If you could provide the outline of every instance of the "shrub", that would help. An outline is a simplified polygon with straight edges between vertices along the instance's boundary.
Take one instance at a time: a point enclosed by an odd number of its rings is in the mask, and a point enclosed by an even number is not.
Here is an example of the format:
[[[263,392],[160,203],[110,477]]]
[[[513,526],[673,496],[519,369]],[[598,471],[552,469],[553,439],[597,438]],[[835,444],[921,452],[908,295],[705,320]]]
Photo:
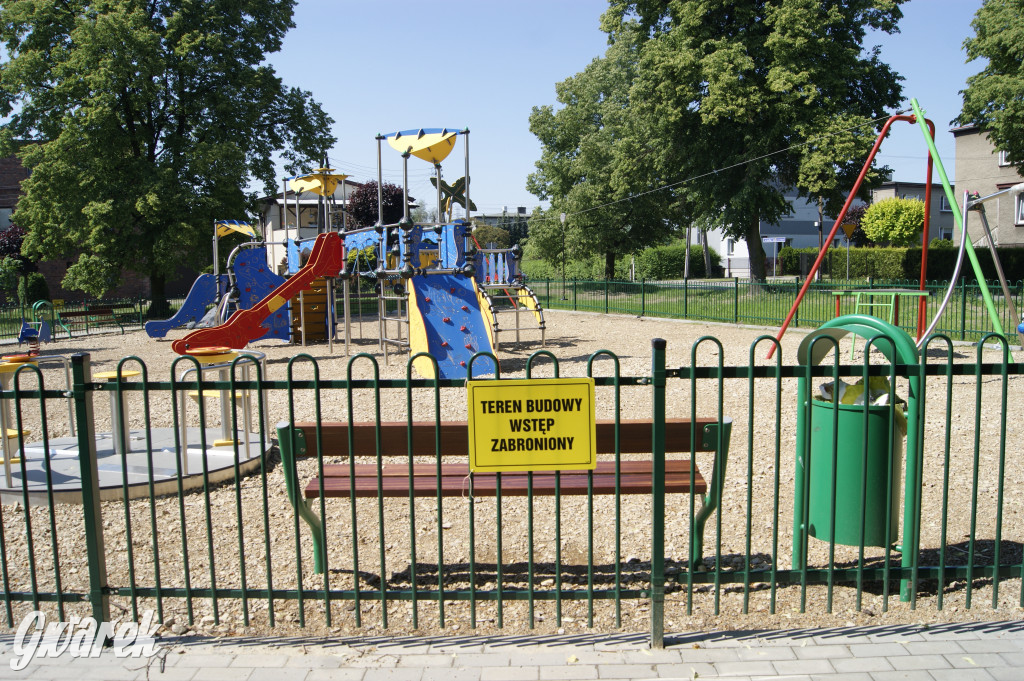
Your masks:
[[[871,240],[896,246],[911,246],[923,228],[925,212],[923,200],[915,199],[903,199],[894,197],[876,202],[865,211],[860,227]]]
[[[21,303],[24,307],[29,307],[39,300],[50,300],[50,294],[46,280],[43,274],[39,272],[31,272],[21,279],[18,286],[18,296]]]

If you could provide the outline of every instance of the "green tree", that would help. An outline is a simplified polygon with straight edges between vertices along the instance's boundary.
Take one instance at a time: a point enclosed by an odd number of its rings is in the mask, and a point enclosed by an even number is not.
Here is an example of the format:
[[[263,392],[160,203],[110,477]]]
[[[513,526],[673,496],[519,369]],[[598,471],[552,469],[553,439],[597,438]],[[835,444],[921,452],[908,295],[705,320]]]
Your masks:
[[[539,248],[548,262],[561,262],[563,229],[558,215],[567,213],[564,237],[569,260],[598,254],[605,258],[605,276],[614,278],[616,256],[669,241],[678,229],[679,220],[667,220],[674,197],[668,192],[647,192],[653,179],[648,173],[645,158],[651,151],[634,126],[630,108],[630,88],[637,75],[637,33],[614,42],[603,57],[593,60],[583,71],[555,85],[557,99],[563,106],[556,111],[552,106],[533,107],[529,127],[542,143],[542,156],[527,181],[527,189],[540,198],[552,202],[546,220],[531,220],[529,237],[535,249]]]
[[[495,248],[510,248],[510,235],[508,231],[500,227],[490,225],[486,223],[480,222],[475,224],[473,231],[473,236],[482,248],[487,248],[489,244],[494,244]]]
[[[286,87],[265,62],[267,55],[280,49],[285,32],[292,26],[293,0],[101,0],[5,0],[0,6],[0,34],[6,58],[0,65],[0,115],[10,117],[0,128],[0,156],[11,152],[16,140],[25,142],[18,154],[31,173],[18,206],[18,222],[27,230],[24,253],[37,259],[79,257],[68,269],[63,285],[98,296],[119,283],[123,271],[130,270],[149,276],[155,307],[165,307],[164,281],[181,265],[199,265],[210,260],[211,229],[215,219],[245,217],[257,194],[244,190],[252,180],[261,181],[269,194],[276,186],[274,164],[278,152],[293,172],[301,164],[320,157],[335,141],[329,132],[331,121],[306,91]]]
[[[901,103],[900,77],[879,59],[878,49],[864,49],[867,29],[896,33],[902,0],[736,0],[732,1],[682,0],[666,3],[643,0],[613,0],[601,23],[613,44],[623,39],[632,45],[640,25],[639,68],[630,93],[635,128],[647,132],[649,153],[643,161],[665,186],[674,186],[680,203],[699,224],[723,228],[728,235],[747,240],[753,279],[765,279],[765,255],[759,232],[759,221],[775,222],[792,210],[783,194],[789,187],[831,203],[851,164],[864,158],[887,110]]]
[[[893,246],[914,246],[923,228],[925,212],[924,202],[918,199],[905,199],[894,197],[876,202],[866,209],[860,223],[861,230],[873,241]]]
[[[1024,0],[985,0],[972,21],[975,35],[964,42],[969,62],[979,58],[988,60],[982,71],[968,78],[967,87],[962,93],[964,98],[962,112],[956,121],[961,124],[975,124],[988,133],[990,140],[998,149],[1006,151],[1010,158],[1018,162],[1016,167],[1019,174],[1024,175],[1024,122],[1024,14]]]

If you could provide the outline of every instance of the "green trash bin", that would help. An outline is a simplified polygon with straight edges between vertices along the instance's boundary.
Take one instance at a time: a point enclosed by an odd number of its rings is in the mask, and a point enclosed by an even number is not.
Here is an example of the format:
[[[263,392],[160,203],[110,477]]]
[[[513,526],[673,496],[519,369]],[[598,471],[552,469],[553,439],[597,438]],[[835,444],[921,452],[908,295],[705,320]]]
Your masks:
[[[864,545],[881,547],[898,542],[898,524],[900,512],[903,448],[903,434],[900,427],[891,430],[891,412],[889,406],[869,406],[866,417],[868,422],[866,459],[865,463],[865,413],[863,405],[838,405],[838,439],[833,438],[834,404],[812,399],[810,413],[810,432],[808,534],[824,541],[835,540],[836,544],[859,546],[861,542],[861,524],[863,519]],[[835,478],[835,533],[832,528],[833,461],[838,469]],[[887,442],[891,432],[893,437],[891,452]],[[886,519],[888,513],[890,530],[886,535]]]

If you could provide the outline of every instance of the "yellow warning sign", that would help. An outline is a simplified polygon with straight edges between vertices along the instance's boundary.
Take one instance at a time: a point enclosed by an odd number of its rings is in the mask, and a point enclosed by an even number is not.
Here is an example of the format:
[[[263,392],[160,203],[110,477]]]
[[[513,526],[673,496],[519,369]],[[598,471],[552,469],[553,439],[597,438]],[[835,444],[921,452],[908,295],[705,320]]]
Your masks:
[[[471,471],[492,471],[569,470],[592,469],[596,468],[596,439],[594,397],[594,380],[587,378],[565,379],[487,380],[467,382],[470,467]]]
[[[857,229],[857,225],[850,223],[842,224],[842,228],[848,239],[852,238],[853,232]]]

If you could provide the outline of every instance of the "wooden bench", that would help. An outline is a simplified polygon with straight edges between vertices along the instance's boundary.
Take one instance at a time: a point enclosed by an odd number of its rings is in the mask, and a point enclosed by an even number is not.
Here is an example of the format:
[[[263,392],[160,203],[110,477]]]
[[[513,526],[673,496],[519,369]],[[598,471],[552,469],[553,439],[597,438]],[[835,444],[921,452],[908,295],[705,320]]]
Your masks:
[[[463,462],[431,463],[413,463],[411,473],[408,459],[410,450],[407,423],[381,423],[379,430],[381,464],[378,476],[377,453],[378,431],[374,423],[357,423],[352,427],[353,461],[323,465],[323,479],[314,478],[302,489],[294,471],[297,458],[317,456],[317,437],[323,444],[323,457],[348,457],[349,425],[337,422],[322,423],[319,432],[315,423],[278,424],[278,438],[289,501],[312,530],[316,571],[322,572],[324,550],[322,525],[311,500],[321,497],[415,497],[496,496],[499,488],[499,473],[470,473],[468,466],[468,428],[465,422],[440,423],[441,456],[448,461],[461,457]],[[666,494],[688,494],[692,491],[703,502],[695,518],[690,565],[697,565],[703,554],[703,531],[708,518],[719,507],[731,431],[732,420],[701,419],[693,423],[687,419],[669,419],[666,423],[666,453],[691,452],[691,428],[696,425],[695,452],[715,452],[710,481],[706,481],[697,468],[690,460],[666,456],[665,487]],[[506,472],[500,474],[501,496],[526,496],[532,487],[533,495],[575,495],[646,494],[651,494],[653,479],[652,460],[621,460],[616,468],[615,460],[599,460],[595,471],[579,470],[566,471]],[[651,454],[652,423],[648,419],[619,422],[619,453],[624,454]],[[437,428],[432,422],[417,422],[412,425],[411,450],[415,456],[436,456],[435,440]],[[596,425],[597,455],[615,454],[615,421],[598,421]],[[357,457],[368,457],[376,463],[354,463]],[[382,463],[397,456],[405,459],[404,463]]]
[[[69,337],[73,336],[71,326],[88,333],[90,326],[95,327],[109,326],[113,324],[117,325],[123,335],[125,331],[119,315],[112,307],[96,307],[85,310],[66,311],[62,310],[57,310],[57,322],[67,332]]]

